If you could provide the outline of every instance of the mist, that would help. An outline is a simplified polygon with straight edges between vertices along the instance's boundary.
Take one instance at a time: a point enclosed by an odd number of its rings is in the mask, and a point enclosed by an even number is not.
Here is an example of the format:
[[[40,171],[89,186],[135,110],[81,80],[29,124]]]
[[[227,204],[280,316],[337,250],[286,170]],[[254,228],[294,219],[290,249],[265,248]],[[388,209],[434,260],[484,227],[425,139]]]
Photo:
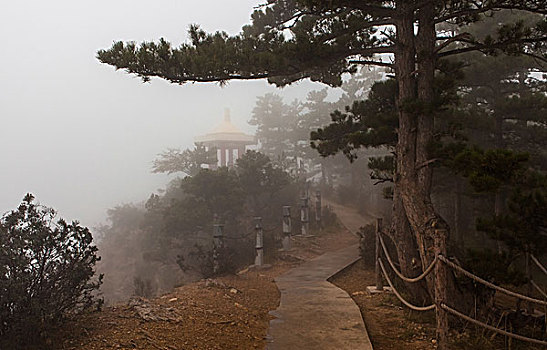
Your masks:
[[[144,85],[139,79],[99,63],[95,56],[98,49],[109,47],[114,40],[154,40],[161,37],[178,44],[186,40],[188,25],[197,23],[207,30],[221,29],[233,34],[249,21],[251,9],[261,1],[241,0],[228,2],[210,1],[115,1],[76,2],[66,1],[33,1],[4,3],[0,12],[0,39],[4,46],[0,58],[0,73],[3,82],[0,88],[0,114],[2,121],[0,132],[0,155],[3,161],[0,176],[0,213],[15,208],[27,192],[33,193],[42,204],[56,208],[60,215],[70,220],[78,220],[87,226],[95,226],[104,221],[106,210],[119,204],[140,201],[167,184],[171,176],[150,173],[152,162],[158,154],[168,148],[186,148],[193,145],[193,137],[205,133],[222,120],[224,108],[230,108],[234,124],[247,132],[254,132],[247,123],[258,96],[277,90],[264,81],[246,82],[232,82],[223,88],[214,84],[190,84],[178,86],[156,79]],[[308,90],[319,88],[319,84],[305,82],[283,89],[284,98],[304,98]]]

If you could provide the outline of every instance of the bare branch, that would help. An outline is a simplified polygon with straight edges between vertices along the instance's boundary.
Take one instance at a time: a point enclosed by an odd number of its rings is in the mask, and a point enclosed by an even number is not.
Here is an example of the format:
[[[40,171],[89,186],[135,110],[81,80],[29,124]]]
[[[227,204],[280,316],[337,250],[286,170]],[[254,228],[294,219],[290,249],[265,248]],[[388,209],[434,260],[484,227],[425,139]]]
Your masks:
[[[393,68],[394,66],[394,64],[385,62],[374,61],[370,60],[351,60],[347,63],[353,64],[372,65],[380,66],[384,67]]]

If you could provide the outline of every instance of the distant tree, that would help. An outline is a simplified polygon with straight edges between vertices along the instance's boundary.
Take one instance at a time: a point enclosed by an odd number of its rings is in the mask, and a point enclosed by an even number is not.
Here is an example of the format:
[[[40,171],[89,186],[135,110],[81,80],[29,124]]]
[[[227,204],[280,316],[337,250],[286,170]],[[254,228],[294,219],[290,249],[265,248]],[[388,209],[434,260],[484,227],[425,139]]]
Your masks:
[[[501,214],[488,218],[480,218],[477,223],[478,229],[485,232],[491,237],[505,243],[506,250],[509,252],[510,256],[514,258],[525,253],[530,253],[540,256],[544,255],[547,250],[547,178],[545,175],[532,171],[528,171],[517,179],[509,197],[507,203],[508,210]]]
[[[250,205],[256,216],[262,216],[265,209],[271,206],[271,202],[277,194],[289,185],[291,179],[285,171],[279,167],[274,166],[269,157],[262,153],[254,151],[247,151],[242,157],[238,159],[235,169],[242,189],[250,200]]]
[[[238,180],[236,172],[225,167],[222,167],[217,170],[202,169],[197,175],[183,179],[181,185],[182,190],[188,195],[188,201],[195,201],[195,205],[199,206],[201,204],[205,205],[211,215],[216,214],[223,220],[228,220],[231,218],[236,218],[243,209],[244,197],[244,192]]]
[[[299,156],[295,137],[298,119],[303,107],[301,103],[296,100],[289,104],[285,103],[280,95],[269,93],[262,96],[258,97],[249,124],[257,127],[256,135],[260,143],[260,151],[289,170],[295,170],[297,162],[296,158]]]
[[[87,309],[94,308],[101,305],[101,300],[94,296],[101,283],[103,276],[95,276],[94,266],[99,259],[97,255],[97,247],[92,244],[92,236],[88,229],[81,226],[76,222],[68,223],[62,219],[55,221],[56,212],[52,209],[35,204],[33,195],[27,194],[18,208],[4,215],[0,220],[0,349],[15,349],[44,348],[43,340],[53,328],[67,318]]]
[[[200,143],[196,143],[194,149],[187,149],[183,151],[176,149],[170,149],[160,154],[156,160],[154,160],[152,171],[155,173],[166,173],[170,174],[180,172],[182,172],[189,176],[197,175],[204,164],[216,164],[217,160],[217,156],[216,149],[208,149]]]

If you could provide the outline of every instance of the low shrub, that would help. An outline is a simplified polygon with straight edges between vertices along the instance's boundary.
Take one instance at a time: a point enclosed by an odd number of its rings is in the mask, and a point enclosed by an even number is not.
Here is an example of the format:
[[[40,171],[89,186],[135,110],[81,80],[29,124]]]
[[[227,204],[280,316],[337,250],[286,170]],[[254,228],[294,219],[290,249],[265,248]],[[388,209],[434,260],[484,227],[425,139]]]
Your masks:
[[[78,222],[68,223],[62,219],[56,220],[56,212],[52,209],[35,204],[33,195],[27,194],[19,207],[0,218],[0,349],[44,349],[46,339],[52,330],[68,317],[73,316],[87,309],[100,307],[103,301],[95,297],[95,292],[102,282],[102,276],[95,277],[94,266],[99,259],[96,246],[92,245],[92,236],[87,228],[80,226]]]

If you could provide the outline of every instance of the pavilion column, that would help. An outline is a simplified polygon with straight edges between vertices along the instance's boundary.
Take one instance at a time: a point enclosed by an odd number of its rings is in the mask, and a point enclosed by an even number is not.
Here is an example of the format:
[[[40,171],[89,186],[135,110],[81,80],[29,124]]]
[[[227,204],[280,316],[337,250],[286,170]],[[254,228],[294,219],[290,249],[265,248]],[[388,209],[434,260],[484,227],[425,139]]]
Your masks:
[[[245,146],[241,147],[239,147],[238,150],[238,156],[237,154],[238,159],[242,158],[245,153]]]
[[[220,149],[221,153],[220,160],[221,161],[220,166],[222,167],[227,165],[226,162],[226,148],[222,147]]]
[[[233,167],[234,165],[234,153],[232,148],[228,148],[228,165],[229,167]]]

